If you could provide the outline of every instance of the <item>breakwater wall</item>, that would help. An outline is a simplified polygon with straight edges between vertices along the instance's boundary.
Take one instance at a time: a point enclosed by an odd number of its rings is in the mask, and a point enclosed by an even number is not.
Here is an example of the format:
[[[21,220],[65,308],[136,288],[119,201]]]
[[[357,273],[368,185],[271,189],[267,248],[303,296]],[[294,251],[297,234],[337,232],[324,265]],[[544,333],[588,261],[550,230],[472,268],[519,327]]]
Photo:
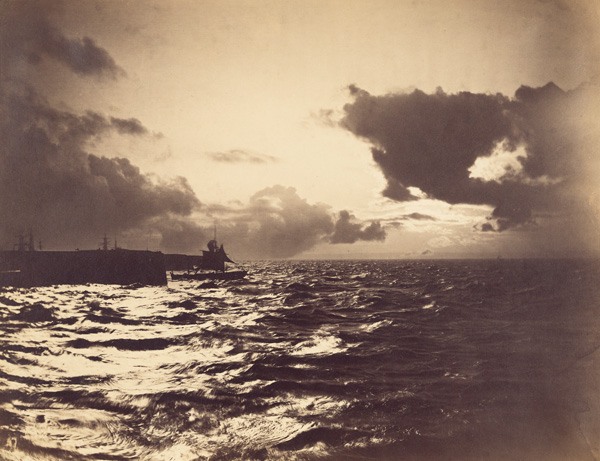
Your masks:
[[[83,284],[87,283],[118,284],[126,285],[137,283],[147,285],[163,285],[167,284],[164,253],[158,252],[117,249],[112,250],[52,251],[0,251],[0,286],[43,286],[59,284]]]

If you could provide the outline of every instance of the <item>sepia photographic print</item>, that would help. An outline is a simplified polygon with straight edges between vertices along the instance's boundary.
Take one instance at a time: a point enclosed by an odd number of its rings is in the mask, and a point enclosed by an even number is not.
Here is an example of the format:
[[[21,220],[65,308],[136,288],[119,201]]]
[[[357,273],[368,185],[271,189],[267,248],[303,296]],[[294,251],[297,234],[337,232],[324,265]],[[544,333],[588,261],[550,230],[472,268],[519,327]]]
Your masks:
[[[596,0],[0,0],[0,459],[8,461],[355,461],[600,461],[600,3]]]

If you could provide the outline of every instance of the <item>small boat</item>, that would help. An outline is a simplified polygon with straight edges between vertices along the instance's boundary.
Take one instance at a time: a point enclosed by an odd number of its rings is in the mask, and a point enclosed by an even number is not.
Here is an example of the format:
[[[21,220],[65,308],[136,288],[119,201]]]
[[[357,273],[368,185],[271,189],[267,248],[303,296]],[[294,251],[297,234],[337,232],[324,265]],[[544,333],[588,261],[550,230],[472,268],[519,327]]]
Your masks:
[[[226,255],[222,244],[219,248],[216,238],[208,242],[208,251],[203,250],[200,264],[195,266],[183,273],[177,273],[170,272],[171,280],[238,280],[243,278],[247,275],[247,271],[241,269],[227,270],[227,263],[237,264]]]

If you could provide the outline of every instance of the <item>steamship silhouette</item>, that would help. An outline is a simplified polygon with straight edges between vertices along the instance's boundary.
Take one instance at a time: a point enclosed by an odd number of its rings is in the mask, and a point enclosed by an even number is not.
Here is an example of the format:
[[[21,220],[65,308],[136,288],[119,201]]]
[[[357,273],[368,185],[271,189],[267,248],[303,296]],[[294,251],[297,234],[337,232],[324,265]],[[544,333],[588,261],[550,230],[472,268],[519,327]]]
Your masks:
[[[169,266],[171,280],[235,280],[244,278],[247,274],[247,271],[242,269],[235,269],[236,263],[229,258],[224,249],[222,243],[219,247],[216,237],[216,225],[215,227],[214,238],[207,243],[208,251],[203,250],[202,255],[197,257],[184,255],[179,261],[179,271],[185,263],[185,273],[175,273],[173,267],[177,261],[175,259],[176,255],[166,255],[167,261],[167,266]]]

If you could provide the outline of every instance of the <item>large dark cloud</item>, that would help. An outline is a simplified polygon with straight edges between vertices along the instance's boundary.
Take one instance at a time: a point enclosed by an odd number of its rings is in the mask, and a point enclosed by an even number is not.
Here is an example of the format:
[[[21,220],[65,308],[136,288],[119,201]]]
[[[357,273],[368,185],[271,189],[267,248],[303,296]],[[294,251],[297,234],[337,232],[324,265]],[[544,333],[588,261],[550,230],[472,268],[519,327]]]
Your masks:
[[[368,139],[374,146],[372,150],[374,159],[390,181],[387,196],[397,200],[406,200],[414,198],[407,187],[416,186],[429,195],[451,203],[469,203],[481,199],[470,183],[468,170],[479,156],[489,154],[498,142],[511,135],[512,125],[503,113],[509,100],[499,95],[494,96],[465,93],[448,95],[439,90],[436,94],[428,95],[418,90],[408,94],[374,96],[351,85],[350,89],[355,98],[354,103],[345,106],[345,116],[341,123],[346,128],[358,136]]]
[[[349,89],[354,101],[345,106],[341,126],[372,144],[372,157],[388,181],[384,196],[399,201],[417,200],[410,188],[415,186],[429,197],[453,204],[485,204],[495,207],[488,221],[481,229],[502,231],[535,221],[536,213],[551,213],[565,210],[573,200],[572,187],[585,176],[587,152],[581,142],[581,136],[585,120],[584,101],[597,91],[591,86],[567,92],[550,83],[540,88],[520,87],[513,98],[498,94],[478,94],[467,92],[447,94],[440,89],[431,95],[415,89],[412,93],[375,96],[353,85]],[[502,177],[490,179],[472,176],[470,170],[477,159],[492,156],[500,145],[506,152],[524,148],[526,155],[519,158],[520,171],[508,169]]]
[[[106,232],[116,232],[142,225],[152,218],[165,215],[188,215],[199,206],[199,201],[184,178],[176,178],[168,181],[146,175],[124,158],[110,158],[92,155],[85,150],[90,141],[113,131],[124,132],[118,119],[109,119],[93,111],[80,115],[56,110],[47,105],[35,92],[30,90],[20,94],[14,93],[0,95],[4,109],[0,120],[0,136],[4,141],[0,146],[0,215],[7,217],[0,229],[0,240],[5,247],[20,233],[32,230],[51,245],[66,247],[90,245]],[[138,135],[148,130],[140,129],[129,130],[130,134]]]
[[[64,248],[95,246],[104,233],[117,233],[144,226],[158,218],[189,216],[201,204],[184,178],[165,180],[144,174],[127,159],[93,155],[87,151],[90,144],[113,132],[121,135],[148,136],[150,131],[138,120],[110,117],[91,111],[80,114],[54,108],[42,95],[44,88],[34,89],[33,76],[42,59],[53,59],[64,65],[72,73],[83,76],[114,77],[124,74],[108,53],[89,38],[68,39],[49,20],[55,10],[57,3],[26,1],[20,2],[4,2],[0,35],[0,62],[2,66],[0,93],[0,213],[3,218],[0,228],[0,246],[10,247],[19,234],[32,231],[43,241],[46,247]]]

